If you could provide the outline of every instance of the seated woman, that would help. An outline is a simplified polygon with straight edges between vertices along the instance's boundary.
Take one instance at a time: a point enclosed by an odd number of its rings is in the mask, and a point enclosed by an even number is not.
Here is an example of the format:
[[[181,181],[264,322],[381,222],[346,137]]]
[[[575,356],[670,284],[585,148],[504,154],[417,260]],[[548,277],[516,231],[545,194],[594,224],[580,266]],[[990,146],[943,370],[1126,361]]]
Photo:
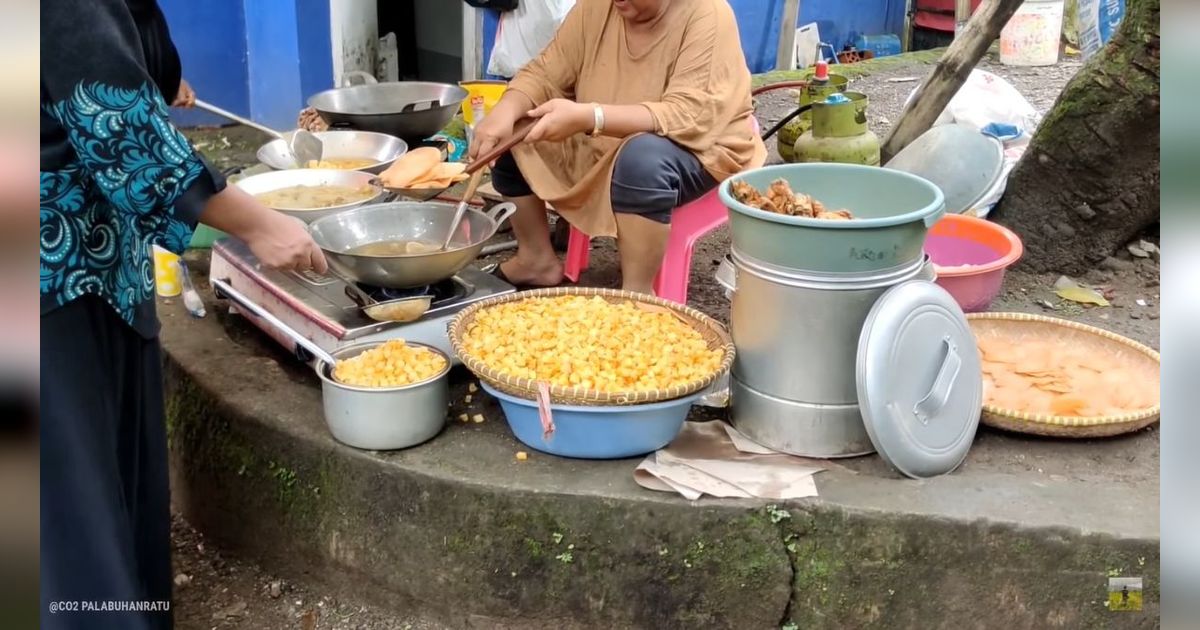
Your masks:
[[[544,51],[513,78],[505,95],[476,129],[469,157],[480,156],[511,135],[516,122],[527,116],[537,119],[526,141],[496,161],[492,174],[495,190],[518,207],[511,221],[519,245],[515,257],[501,265],[499,274],[520,286],[553,286],[562,282],[563,268],[551,245],[546,203],[585,235],[618,237],[623,289],[649,294],[662,260],[668,236],[671,210],[698,198],[727,177],[765,162],[766,148],[752,128],[751,77],[742,52],[735,17],[726,0],[579,0]]]

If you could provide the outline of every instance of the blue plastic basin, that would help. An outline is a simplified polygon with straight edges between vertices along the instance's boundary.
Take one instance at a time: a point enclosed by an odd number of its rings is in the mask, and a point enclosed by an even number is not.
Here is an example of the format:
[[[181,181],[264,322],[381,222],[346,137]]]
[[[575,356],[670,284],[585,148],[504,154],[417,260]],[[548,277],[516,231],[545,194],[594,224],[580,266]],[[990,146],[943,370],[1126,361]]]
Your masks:
[[[619,459],[648,454],[669,444],[680,432],[692,405],[704,392],[698,392],[686,397],[665,402],[626,406],[577,406],[551,405],[555,429],[549,440],[544,439],[536,402],[515,397],[496,390],[485,383],[481,383],[484,390],[498,399],[511,429],[518,440],[535,450],[564,457],[586,459]]]

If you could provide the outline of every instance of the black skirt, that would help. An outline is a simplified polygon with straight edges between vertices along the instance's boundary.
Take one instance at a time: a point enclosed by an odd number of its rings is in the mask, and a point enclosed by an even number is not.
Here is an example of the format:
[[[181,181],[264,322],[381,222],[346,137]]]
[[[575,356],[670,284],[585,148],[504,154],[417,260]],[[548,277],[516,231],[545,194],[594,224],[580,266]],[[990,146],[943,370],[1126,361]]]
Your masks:
[[[41,627],[52,629],[128,629],[172,627],[169,489],[160,346],[157,338],[146,339],[123,321],[111,307],[99,298],[85,295],[41,317]]]

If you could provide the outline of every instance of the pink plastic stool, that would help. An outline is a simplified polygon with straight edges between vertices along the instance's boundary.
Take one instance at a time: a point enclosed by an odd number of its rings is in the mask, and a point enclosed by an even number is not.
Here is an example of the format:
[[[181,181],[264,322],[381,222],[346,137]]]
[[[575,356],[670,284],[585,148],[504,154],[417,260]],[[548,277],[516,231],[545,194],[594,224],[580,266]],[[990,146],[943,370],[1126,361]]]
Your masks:
[[[694,246],[702,237],[729,221],[727,210],[719,198],[717,189],[713,189],[700,198],[677,209],[672,214],[667,247],[660,270],[655,280],[654,291],[657,297],[686,304]],[[573,227],[570,231],[564,266],[564,275],[573,282],[578,282],[579,277],[589,264],[590,238]]]
[[[672,214],[667,247],[661,267],[655,279],[654,290],[656,296],[682,304],[686,304],[694,246],[697,241],[720,226],[728,222],[728,212],[718,195],[718,190],[714,188],[699,199],[678,208]],[[588,268],[590,253],[590,238],[572,226],[569,232],[568,246],[564,263],[564,274],[572,283],[577,283],[582,272]],[[760,134],[761,128],[756,117],[750,116],[754,134]]]

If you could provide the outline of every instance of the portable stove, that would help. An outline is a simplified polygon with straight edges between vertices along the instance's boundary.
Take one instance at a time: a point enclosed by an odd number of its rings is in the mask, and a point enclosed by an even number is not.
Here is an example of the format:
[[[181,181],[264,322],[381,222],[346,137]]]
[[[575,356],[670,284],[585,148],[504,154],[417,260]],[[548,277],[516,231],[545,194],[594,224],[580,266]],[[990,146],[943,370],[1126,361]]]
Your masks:
[[[335,277],[308,272],[303,273],[275,271],[263,268],[244,243],[228,237],[213,243],[209,277],[226,280],[235,289],[325,350],[330,352],[353,343],[399,339],[427,344],[443,351],[456,363],[447,332],[448,324],[457,313],[470,304],[489,298],[516,292],[515,287],[479,269],[468,267],[449,279],[426,288],[400,291],[360,285],[367,293],[380,300],[419,295],[434,295],[430,309],[418,320],[406,323],[378,322],[367,317],[356,302],[348,296],[346,283]],[[312,359],[284,334],[251,313],[241,314],[286,348],[293,349],[305,362]]]

